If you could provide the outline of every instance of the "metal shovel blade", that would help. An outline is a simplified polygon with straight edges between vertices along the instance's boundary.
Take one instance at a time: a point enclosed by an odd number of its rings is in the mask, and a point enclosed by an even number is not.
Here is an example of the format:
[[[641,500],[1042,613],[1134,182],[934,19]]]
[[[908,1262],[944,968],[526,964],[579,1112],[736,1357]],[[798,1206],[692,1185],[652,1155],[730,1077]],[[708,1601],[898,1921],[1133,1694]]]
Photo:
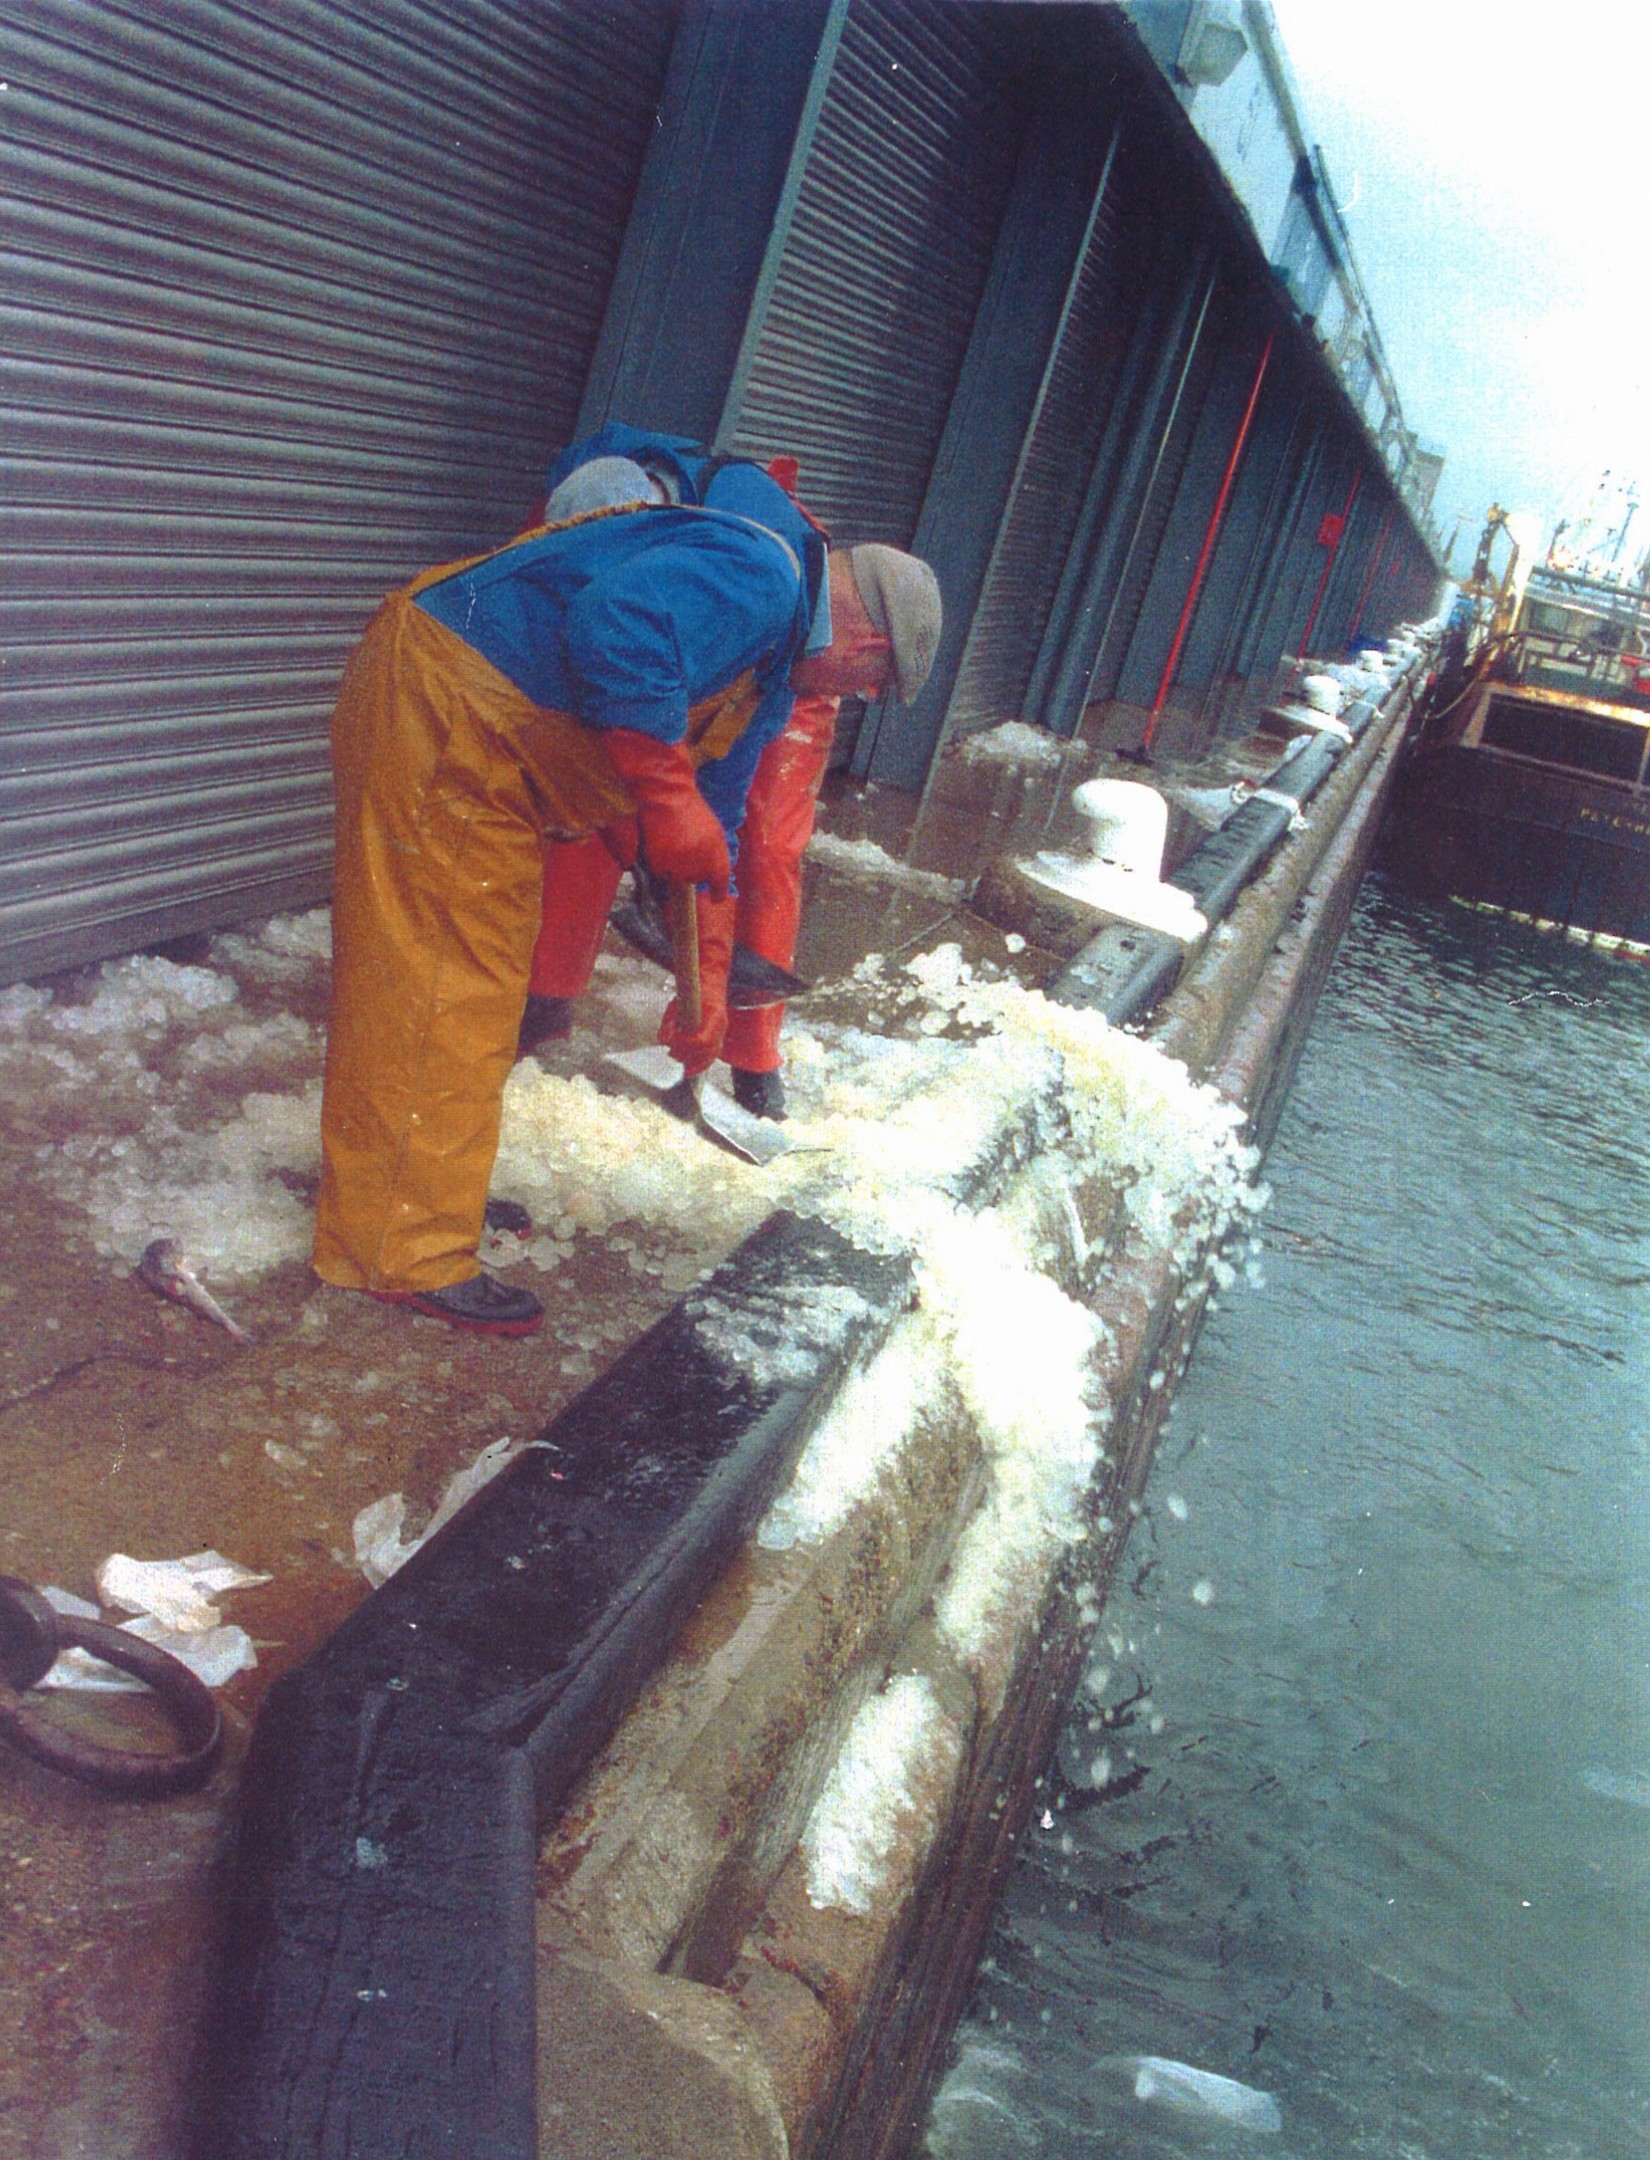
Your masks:
[[[809,1145],[789,1136],[778,1123],[752,1114],[708,1080],[701,1080],[697,1093],[700,1123],[728,1148],[759,1165],[766,1165],[778,1156]]]
[[[755,1117],[717,1087],[702,1079],[694,1083],[686,1078],[679,1063],[661,1046],[648,1046],[631,1051],[607,1053],[604,1061],[656,1096],[670,1113],[692,1123],[707,1136],[754,1165],[763,1166],[785,1153],[811,1146],[791,1136],[773,1121]]]

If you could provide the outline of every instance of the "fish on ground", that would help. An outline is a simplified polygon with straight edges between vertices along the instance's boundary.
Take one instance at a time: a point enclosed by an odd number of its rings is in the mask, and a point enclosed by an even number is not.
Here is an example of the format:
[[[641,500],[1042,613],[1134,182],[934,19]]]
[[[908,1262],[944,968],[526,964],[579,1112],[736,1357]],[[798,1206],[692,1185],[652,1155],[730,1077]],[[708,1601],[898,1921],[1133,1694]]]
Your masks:
[[[145,1248],[136,1271],[139,1280],[157,1294],[193,1310],[225,1329],[233,1339],[244,1345],[253,1344],[252,1334],[233,1319],[205,1287],[192,1263],[176,1240],[158,1237]]]

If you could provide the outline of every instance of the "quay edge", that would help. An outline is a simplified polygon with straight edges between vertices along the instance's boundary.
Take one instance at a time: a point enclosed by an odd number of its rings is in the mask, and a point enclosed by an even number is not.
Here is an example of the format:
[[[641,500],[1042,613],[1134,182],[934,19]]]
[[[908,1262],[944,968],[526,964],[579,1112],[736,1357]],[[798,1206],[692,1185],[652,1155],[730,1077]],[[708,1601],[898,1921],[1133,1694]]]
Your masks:
[[[1413,657],[1286,840],[1213,929],[1153,1028],[1177,1060],[1005,983],[1023,1030],[927,1068],[953,1077],[912,1100],[944,1140],[897,1193],[927,1226],[911,1258],[932,1273],[939,1243],[1031,1230],[1029,1275],[984,1283],[1012,1312],[1011,1331],[941,1274],[933,1315],[912,1308],[895,1269],[877,1286],[802,1189],[645,1338],[269,1696],[240,1788],[241,1833],[192,2151],[309,2160],[465,2149],[491,2159],[694,2151],[900,2153],[939,2061],[1001,1876],[1144,1488],[1154,1435],[1185,1359],[1214,1266],[1200,1180],[1238,1175],[1218,1145],[1172,1185],[1182,1209],[1140,1236],[1126,1185],[1131,1143],[1065,1152],[1099,1072],[1176,1121],[1223,1058],[1230,1104],[1258,1103],[1291,1062],[1369,849],[1415,673]],[[906,1690],[920,1696],[930,1725],[859,1914],[815,1888],[798,1849],[858,1716]],[[750,1539],[799,1450],[891,1356],[899,1332],[928,1325],[905,1345],[919,1408],[821,1532]],[[1035,1488],[1031,1539],[1001,1496],[1002,1383],[977,1380],[996,1358],[1037,1410],[1032,1430],[1105,1436]],[[952,904],[924,933],[932,963],[1003,949],[1002,932]],[[683,2070],[656,2059],[669,2034],[688,2046],[704,2105],[683,2114]],[[981,1532],[1015,1556],[977,1591]],[[1055,1358],[1054,1393],[1012,1329],[1025,1326]],[[1039,1032],[1050,1022],[1079,1066],[1103,1053],[1081,1084]],[[761,1373],[738,1347],[766,1331],[781,1354]],[[541,1839],[534,1962],[534,1819]],[[1207,1089],[1218,1133],[1234,1115]],[[871,1165],[846,1156],[851,1188]]]
[[[898,2160],[910,2154],[1008,1869],[1097,1625],[1095,1597],[1113,1578],[1149,1473],[1157,1434],[1196,1337],[1206,1296],[1165,1247],[1130,1236],[1096,1283],[1069,1254],[1066,1287],[1090,1300],[1111,1330],[1102,1381],[1113,1408],[1105,1489],[1093,1497],[1097,1528],[1021,1599],[971,1671],[941,1637],[927,1599],[981,1486],[976,1450],[954,1426],[923,1429],[835,1537],[807,1551],[746,1551],[717,1586],[680,1645],[569,1801],[543,1852],[539,1901],[539,2149],[545,2160]],[[1409,692],[1400,689],[1285,845],[1151,1023],[1149,1036],[1244,1108],[1258,1137],[1269,1139],[1376,837],[1408,721]],[[795,1836],[840,1734],[884,1674],[925,1675],[944,1711],[945,1740],[928,1758],[875,1912],[860,1915],[813,1905]],[[1116,1220],[1116,1195],[1093,1188],[1078,1196],[1085,1234],[1098,1244]]]

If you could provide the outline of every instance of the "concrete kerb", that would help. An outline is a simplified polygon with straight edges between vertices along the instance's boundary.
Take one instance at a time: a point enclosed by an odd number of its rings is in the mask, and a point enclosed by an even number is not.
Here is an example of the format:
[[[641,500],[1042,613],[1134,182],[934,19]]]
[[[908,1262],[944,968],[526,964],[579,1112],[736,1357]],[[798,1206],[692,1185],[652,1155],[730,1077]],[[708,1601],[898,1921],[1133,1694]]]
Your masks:
[[[1175,991],[1147,1032],[1168,1054],[1182,1060],[1199,1077],[1207,1075],[1219,1051],[1222,1032],[1237,1024],[1235,1016],[1267,967],[1290,914],[1335,839],[1377,760],[1386,755],[1389,772],[1412,706],[1408,684],[1400,686],[1306,807],[1303,827],[1244,892],[1202,945]]]

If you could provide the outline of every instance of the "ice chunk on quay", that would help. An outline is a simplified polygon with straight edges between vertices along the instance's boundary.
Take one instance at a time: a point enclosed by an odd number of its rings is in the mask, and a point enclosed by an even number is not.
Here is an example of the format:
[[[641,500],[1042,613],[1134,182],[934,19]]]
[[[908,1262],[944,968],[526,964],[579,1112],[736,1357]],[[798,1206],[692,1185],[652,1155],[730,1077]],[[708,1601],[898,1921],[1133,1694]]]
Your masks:
[[[892,884],[909,891],[944,900],[955,899],[963,893],[965,881],[939,873],[921,870],[893,857],[870,839],[853,840],[817,830],[808,844],[807,854],[826,868],[852,879]]]
[[[1068,752],[1069,743],[1046,729],[1020,721],[1008,721],[991,728],[971,732],[962,739],[959,754],[969,762],[985,761],[1040,767],[1056,766]]]
[[[804,1830],[802,1844],[810,1901],[818,1908],[837,1908],[858,1915],[869,1914],[886,1888],[895,1842],[903,1823],[919,1809],[914,1782],[942,1750],[960,1746],[955,1730],[942,1711],[931,1682],[924,1675],[899,1675],[861,1706]]]
[[[941,1346],[931,1320],[917,1313],[898,1320],[876,1355],[847,1379],[805,1447],[788,1488],[777,1498],[759,1529],[758,1542],[768,1551],[821,1542],[845,1522],[856,1498],[873,1491],[885,1465],[896,1455],[913,1429],[925,1402],[933,1400],[943,1371]]]

